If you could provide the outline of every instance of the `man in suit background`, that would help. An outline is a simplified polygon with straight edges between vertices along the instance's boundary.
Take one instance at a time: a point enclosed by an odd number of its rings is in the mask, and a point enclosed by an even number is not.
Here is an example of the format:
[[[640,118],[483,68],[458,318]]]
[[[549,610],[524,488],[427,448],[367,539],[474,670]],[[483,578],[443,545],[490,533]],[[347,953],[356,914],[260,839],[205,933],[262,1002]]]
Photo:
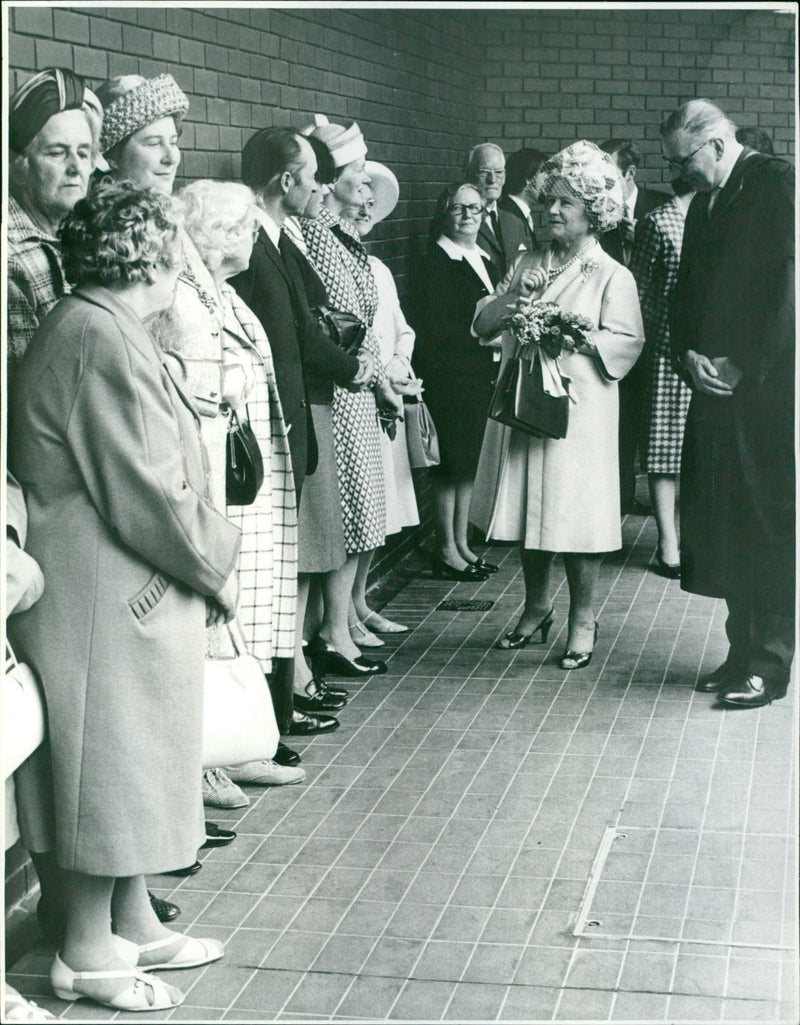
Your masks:
[[[488,142],[475,145],[467,154],[463,174],[463,181],[474,185],[480,194],[485,208],[484,218],[478,233],[477,244],[489,257],[498,274],[501,279],[514,261],[518,247],[514,247],[514,241],[519,233],[519,220],[515,215],[499,209],[498,204],[506,177],[506,162],[503,150],[495,143]],[[506,240],[506,229],[510,237]]]
[[[522,249],[533,250],[537,244],[534,220],[531,208],[536,201],[536,196],[532,188],[533,179],[541,163],[548,157],[537,149],[524,147],[509,156],[506,165],[506,176],[505,189],[497,205],[499,213],[506,213],[510,216],[504,219],[503,234],[508,253],[515,253]]]
[[[701,692],[716,693],[724,708],[755,708],[785,696],[795,648],[795,258],[794,172],[790,163],[740,145],[732,122],[711,101],[697,98],[677,109],[661,126],[663,157],[698,191],[687,215],[677,282],[671,307],[670,336],[673,364],[693,390],[684,439],[681,473],[681,583],[684,590],[727,600],[726,630],[730,647],[725,663],[696,686]]]
[[[637,186],[636,175],[642,159],[641,150],[630,139],[610,139],[600,144],[600,148],[610,155],[623,175],[626,213],[616,228],[599,236],[600,244],[607,253],[626,267],[630,264],[636,221],[665,201],[668,197],[662,192]],[[619,451],[621,512],[642,515],[648,514],[648,508],[635,501],[637,449],[642,430],[645,381],[641,359],[619,384]]]
[[[272,351],[277,384],[287,428],[298,506],[305,476],[314,472],[317,464],[317,450],[309,398],[309,387],[317,377],[327,378],[344,387],[358,387],[374,375],[376,365],[370,353],[361,349],[357,357],[346,354],[324,334],[310,310],[309,287],[323,288],[305,258],[281,227],[289,215],[302,215],[310,198],[318,188],[315,178],[317,163],[313,148],[301,134],[288,128],[272,128],[259,131],[247,141],[242,154],[242,180],[257,194],[261,225],[248,269],[230,280],[234,288],[261,321]],[[294,707],[294,659],[276,659],[274,669],[268,677],[278,724],[282,734],[306,735],[335,729],[339,722],[332,716],[307,714]],[[300,758],[287,748],[279,749],[276,760],[292,765]],[[302,614],[298,616],[298,634],[302,633]]]

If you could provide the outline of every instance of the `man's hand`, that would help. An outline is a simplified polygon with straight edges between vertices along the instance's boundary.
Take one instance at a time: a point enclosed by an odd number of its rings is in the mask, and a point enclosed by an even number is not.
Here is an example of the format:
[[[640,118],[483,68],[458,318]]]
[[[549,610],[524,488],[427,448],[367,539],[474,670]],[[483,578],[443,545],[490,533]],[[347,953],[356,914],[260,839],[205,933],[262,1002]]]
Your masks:
[[[697,390],[706,394],[722,397],[730,397],[733,393],[733,387],[720,377],[717,369],[709,358],[692,350],[688,350],[684,357],[685,364],[688,369]]]

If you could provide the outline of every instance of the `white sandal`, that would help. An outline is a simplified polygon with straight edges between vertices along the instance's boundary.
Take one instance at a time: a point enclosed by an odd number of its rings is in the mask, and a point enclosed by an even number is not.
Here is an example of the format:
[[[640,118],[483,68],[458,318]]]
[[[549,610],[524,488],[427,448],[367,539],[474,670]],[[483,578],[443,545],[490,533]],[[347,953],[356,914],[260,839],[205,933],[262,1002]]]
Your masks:
[[[349,632],[352,640],[359,648],[375,648],[384,646],[385,642],[369,631],[360,621],[349,624]]]
[[[410,628],[406,626],[387,619],[378,613],[371,610],[363,619],[363,623],[372,630],[381,633],[385,633],[389,634],[409,632]]]
[[[184,996],[179,993],[179,1000],[173,1000],[172,995],[175,990],[157,978],[150,977],[134,967],[118,970],[77,972],[68,967],[57,952],[50,970],[50,981],[55,994],[59,999],[72,1002],[85,997],[111,1009],[139,1012],[171,1009],[183,1002]],[[79,985],[82,980],[89,982],[108,979],[130,979],[132,984],[112,998],[105,1000],[84,992]],[[149,1001],[147,995],[148,989],[152,992],[153,1002]]]
[[[219,960],[224,955],[224,945],[216,939],[201,939],[178,933],[174,933],[168,937],[139,946],[139,954],[146,953],[170,946],[180,939],[185,941],[172,957],[165,961],[153,964],[137,964],[138,971],[147,972],[158,970],[167,970],[197,967]]]

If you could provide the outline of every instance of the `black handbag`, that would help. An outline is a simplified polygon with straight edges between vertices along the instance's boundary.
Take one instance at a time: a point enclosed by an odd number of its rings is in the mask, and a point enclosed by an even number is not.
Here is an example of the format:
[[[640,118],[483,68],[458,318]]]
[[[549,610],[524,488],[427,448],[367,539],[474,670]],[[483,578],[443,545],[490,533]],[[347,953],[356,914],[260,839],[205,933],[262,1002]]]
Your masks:
[[[263,460],[257,440],[249,423],[240,421],[235,412],[231,409],[226,450],[226,504],[233,506],[249,505],[253,503],[263,483],[264,475]]]
[[[569,396],[554,397],[544,391],[540,354],[537,349],[533,360],[519,356],[509,359],[498,381],[493,394],[489,415],[491,419],[533,436],[561,439],[567,436],[569,409]]]
[[[325,306],[312,307],[311,311],[321,329],[332,342],[349,354],[355,354],[362,345],[367,333],[366,325],[355,315],[347,312],[331,309]]]

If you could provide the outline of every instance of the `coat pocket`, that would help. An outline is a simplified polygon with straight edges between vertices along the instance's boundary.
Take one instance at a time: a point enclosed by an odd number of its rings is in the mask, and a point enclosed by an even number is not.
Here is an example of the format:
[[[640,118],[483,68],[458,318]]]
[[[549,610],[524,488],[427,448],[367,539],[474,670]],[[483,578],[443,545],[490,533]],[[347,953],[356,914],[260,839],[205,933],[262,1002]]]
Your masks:
[[[150,614],[160,601],[169,586],[169,579],[157,570],[138,593],[127,602],[136,619],[141,621]]]

